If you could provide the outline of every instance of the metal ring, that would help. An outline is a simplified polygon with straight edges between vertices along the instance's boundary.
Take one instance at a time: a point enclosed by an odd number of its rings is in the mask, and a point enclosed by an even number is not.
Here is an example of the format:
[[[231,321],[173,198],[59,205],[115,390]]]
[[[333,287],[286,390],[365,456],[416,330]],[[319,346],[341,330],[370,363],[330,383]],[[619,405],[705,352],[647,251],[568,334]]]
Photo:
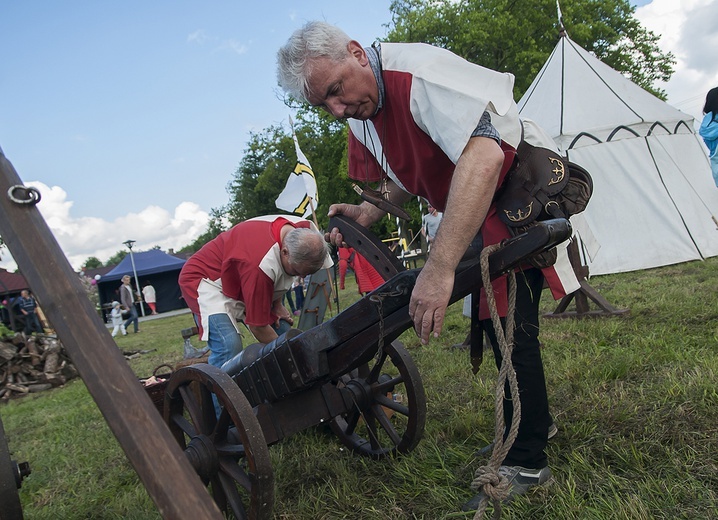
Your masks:
[[[36,205],[41,199],[41,194],[36,188],[23,186],[24,185],[14,185],[9,188],[7,194],[10,200],[18,204],[27,204]],[[16,193],[21,196],[20,197],[16,196]]]

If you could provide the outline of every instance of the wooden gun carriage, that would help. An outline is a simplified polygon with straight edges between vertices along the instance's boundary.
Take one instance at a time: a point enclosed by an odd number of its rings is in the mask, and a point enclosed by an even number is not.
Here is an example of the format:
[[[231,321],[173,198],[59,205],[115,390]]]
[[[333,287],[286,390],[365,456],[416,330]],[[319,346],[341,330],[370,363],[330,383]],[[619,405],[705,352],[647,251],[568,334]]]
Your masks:
[[[165,421],[221,509],[232,512],[236,518],[268,518],[271,514],[274,488],[268,446],[312,426],[328,423],[343,444],[359,454],[375,458],[412,451],[422,437],[426,415],[426,401],[420,374],[407,351],[396,338],[413,325],[408,313],[410,296],[420,269],[405,270],[388,249],[365,230],[351,221],[340,218],[330,221],[330,227],[339,227],[347,242],[368,258],[388,281],[333,318],[305,332],[292,329],[271,343],[250,345],[220,369],[205,364],[191,365],[174,373],[167,386],[164,411]],[[528,256],[565,240],[570,235],[570,227],[565,219],[541,223],[526,234],[507,241],[504,247],[489,257],[491,277],[498,276],[519,265]],[[481,288],[479,250],[471,246],[457,270],[451,303]],[[214,399],[222,406],[218,417],[215,410]]]
[[[43,302],[47,316],[116,438],[164,518],[221,518],[221,512],[239,519],[255,519],[271,517],[274,488],[268,446],[311,426],[328,423],[343,443],[358,453],[376,458],[411,451],[421,439],[426,417],[426,401],[419,371],[397,338],[412,326],[407,307],[419,270],[406,270],[383,244],[352,222],[341,218],[329,224],[340,228],[348,243],[366,257],[387,282],[332,319],[305,332],[293,330],[266,345],[250,345],[223,370],[201,363],[176,370],[166,385],[162,418],[140,385],[87,298],[80,282],[36,207],[40,193],[25,186],[0,149],[0,233],[33,290]],[[496,277],[523,263],[526,258],[566,240],[571,232],[567,220],[542,222],[525,234],[511,239],[490,256],[490,272]],[[0,519],[9,520],[23,518],[17,491],[21,477],[17,464],[11,461],[4,436],[0,429]],[[451,302],[480,289],[479,244],[472,244],[457,270]]]

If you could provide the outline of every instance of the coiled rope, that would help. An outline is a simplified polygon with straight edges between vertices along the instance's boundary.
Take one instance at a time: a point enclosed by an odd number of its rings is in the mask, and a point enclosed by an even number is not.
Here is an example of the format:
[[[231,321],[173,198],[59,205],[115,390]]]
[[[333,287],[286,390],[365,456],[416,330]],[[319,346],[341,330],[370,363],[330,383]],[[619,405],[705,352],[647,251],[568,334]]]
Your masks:
[[[495,388],[495,426],[494,447],[487,465],[479,467],[476,471],[470,488],[477,493],[483,489],[484,495],[474,516],[474,520],[481,520],[491,498],[494,506],[494,519],[499,519],[501,515],[501,504],[509,495],[510,483],[505,476],[498,474],[501,464],[516,439],[520,422],[521,410],[516,374],[512,364],[513,341],[515,325],[516,287],[516,276],[513,270],[508,275],[508,307],[505,332],[502,326],[491,284],[488,256],[501,247],[499,243],[483,249],[480,256],[481,274],[491,318],[502,357],[502,361]],[[513,412],[511,426],[507,437],[504,442],[505,422],[503,412],[503,402],[505,395],[505,385],[508,380],[510,398],[513,402]]]

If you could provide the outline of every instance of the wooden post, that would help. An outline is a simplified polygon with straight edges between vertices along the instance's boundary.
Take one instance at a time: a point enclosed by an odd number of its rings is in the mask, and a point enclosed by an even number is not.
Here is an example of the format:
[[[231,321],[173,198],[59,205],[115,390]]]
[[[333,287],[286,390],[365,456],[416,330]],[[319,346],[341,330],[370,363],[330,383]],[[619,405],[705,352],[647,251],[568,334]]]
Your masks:
[[[619,309],[610,304],[602,295],[588,284],[587,279],[589,271],[588,267],[583,264],[580,257],[577,240],[573,240],[568,247],[568,253],[570,261],[580,285],[578,290],[565,296],[559,303],[556,309],[551,313],[544,314],[544,317],[551,318],[577,318],[611,316],[619,316],[628,313],[630,309]],[[566,311],[571,301],[575,301],[576,311]],[[599,310],[591,310],[589,304],[589,300],[593,301],[599,308]]]
[[[86,295],[78,276],[73,270],[41,215],[12,165],[0,150],[0,234],[31,288],[43,303],[44,310],[106,421],[163,517],[170,519],[184,518],[221,519],[222,515],[203,485],[109,334]]]

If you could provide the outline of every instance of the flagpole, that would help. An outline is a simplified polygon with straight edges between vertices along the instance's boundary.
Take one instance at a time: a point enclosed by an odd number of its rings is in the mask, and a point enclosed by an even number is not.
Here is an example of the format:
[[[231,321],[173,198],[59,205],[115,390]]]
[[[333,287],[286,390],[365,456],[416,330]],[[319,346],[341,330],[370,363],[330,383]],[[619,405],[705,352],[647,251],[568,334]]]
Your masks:
[[[318,231],[320,229],[319,226],[313,201],[313,197],[309,197],[309,202],[313,221]],[[331,313],[333,313],[333,310],[331,302],[331,297],[327,293],[326,288],[323,288],[328,307]],[[331,275],[330,268],[326,268],[327,274],[327,279],[332,281],[333,277]],[[337,312],[339,312],[338,299],[338,292],[337,295]],[[335,283],[336,286],[336,280]],[[336,293],[336,287],[335,290]]]

